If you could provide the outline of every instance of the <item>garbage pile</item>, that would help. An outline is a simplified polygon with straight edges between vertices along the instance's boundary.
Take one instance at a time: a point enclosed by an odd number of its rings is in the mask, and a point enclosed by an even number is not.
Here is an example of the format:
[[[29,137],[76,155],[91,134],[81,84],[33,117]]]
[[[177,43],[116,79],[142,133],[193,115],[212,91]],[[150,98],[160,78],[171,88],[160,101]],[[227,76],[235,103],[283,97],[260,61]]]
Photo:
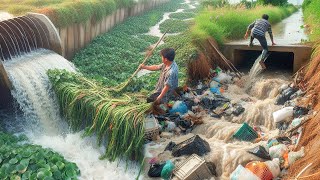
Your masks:
[[[239,164],[229,177],[233,180],[248,179],[271,179],[284,176],[288,167],[295,161],[304,155],[304,149],[297,150],[297,145],[301,136],[302,130],[301,124],[305,123],[310,116],[311,112],[307,107],[301,107],[297,105],[296,99],[304,94],[298,89],[293,84],[281,86],[275,104],[284,106],[280,109],[272,113],[274,122],[275,122],[280,133],[275,137],[268,137],[258,125],[252,127],[245,122],[232,136],[235,141],[246,141],[254,143],[261,142],[255,147],[247,152],[259,157],[262,161],[253,161],[246,164]],[[187,135],[192,132],[195,126],[203,123],[203,116],[208,115],[215,118],[220,118],[224,116],[238,116],[245,112],[245,108],[239,103],[232,103],[231,100],[224,96],[224,92],[228,90],[228,84],[233,83],[238,80],[235,74],[228,72],[223,72],[218,67],[209,82],[199,82],[194,88],[186,87],[182,88],[177,92],[178,96],[167,104],[161,104],[160,107],[164,113],[153,115],[147,121],[148,126],[145,131],[146,135],[145,138],[147,142],[153,141],[158,142],[163,138],[170,139],[175,136]],[[149,160],[149,164],[148,177],[161,177],[168,180],[174,176],[179,179],[193,179],[193,177],[202,177],[199,179],[205,179],[217,175],[214,164],[209,162],[205,162],[202,157],[211,151],[209,144],[197,134],[177,144],[171,141],[168,143],[163,152]]]

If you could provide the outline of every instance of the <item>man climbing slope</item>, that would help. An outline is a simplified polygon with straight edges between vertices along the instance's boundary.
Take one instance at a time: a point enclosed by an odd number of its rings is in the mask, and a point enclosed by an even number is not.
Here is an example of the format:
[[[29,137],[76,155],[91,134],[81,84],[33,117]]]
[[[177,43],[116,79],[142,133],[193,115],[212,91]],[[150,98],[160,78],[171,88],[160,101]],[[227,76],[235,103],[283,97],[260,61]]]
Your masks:
[[[268,20],[269,18],[270,17],[266,14],[262,14],[262,19],[258,19],[256,20],[248,26],[246,33],[244,37],[246,40],[249,35],[249,34],[251,30],[250,41],[249,46],[252,47],[254,38],[258,39],[259,42],[263,49],[260,62],[259,62],[263,69],[266,69],[264,62],[266,59],[266,57],[268,50],[267,40],[266,39],[265,34],[268,30],[272,44],[272,46],[275,45],[272,32],[271,25]]]

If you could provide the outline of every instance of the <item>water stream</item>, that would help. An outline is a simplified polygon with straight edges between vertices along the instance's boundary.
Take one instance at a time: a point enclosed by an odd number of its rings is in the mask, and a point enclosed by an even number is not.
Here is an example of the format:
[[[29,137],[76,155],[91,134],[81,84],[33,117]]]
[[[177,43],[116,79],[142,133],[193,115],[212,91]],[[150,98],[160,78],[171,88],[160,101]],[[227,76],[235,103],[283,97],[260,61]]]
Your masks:
[[[138,176],[139,166],[133,163],[127,163],[122,161],[110,162],[106,160],[100,160],[99,157],[104,154],[105,147],[96,147],[96,137],[81,138],[82,132],[74,133],[70,132],[68,126],[60,115],[58,103],[46,73],[48,69],[65,69],[72,72],[76,71],[72,63],[61,56],[49,50],[41,49],[32,52],[5,62],[4,63],[5,68],[13,87],[11,92],[15,100],[14,111],[1,111],[0,116],[5,128],[9,131],[15,133],[25,133],[32,143],[40,145],[46,148],[51,148],[55,151],[61,154],[68,160],[76,163],[80,169],[81,173],[80,179],[86,180],[91,179],[106,179],[110,180],[125,179],[130,180]]]

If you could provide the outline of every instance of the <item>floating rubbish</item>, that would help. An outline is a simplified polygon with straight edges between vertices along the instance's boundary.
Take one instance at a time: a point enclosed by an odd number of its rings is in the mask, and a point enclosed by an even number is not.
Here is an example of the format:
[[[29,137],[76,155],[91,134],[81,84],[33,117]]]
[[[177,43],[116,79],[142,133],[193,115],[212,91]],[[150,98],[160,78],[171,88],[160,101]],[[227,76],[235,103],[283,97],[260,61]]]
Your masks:
[[[249,170],[245,168],[240,164],[241,165],[238,165],[236,169],[231,173],[230,178],[232,180],[260,180],[256,175]]]
[[[271,158],[269,154],[265,148],[262,146],[260,145],[248,151],[249,153],[254,154],[254,155],[263,159],[271,160]]]
[[[178,157],[184,155],[189,155],[196,154],[200,156],[204,155],[206,153],[211,151],[210,147],[208,143],[197,135],[194,136],[176,145],[172,150],[172,155],[176,157]]]
[[[293,111],[294,107],[286,107],[277,111],[273,112],[273,118],[275,123],[281,122],[281,121],[285,120],[285,119],[293,116]]]
[[[258,135],[256,131],[250,127],[247,123],[243,123],[243,124],[239,129],[233,136],[235,138],[239,140],[246,141],[252,141],[256,139],[257,137],[258,139]]]

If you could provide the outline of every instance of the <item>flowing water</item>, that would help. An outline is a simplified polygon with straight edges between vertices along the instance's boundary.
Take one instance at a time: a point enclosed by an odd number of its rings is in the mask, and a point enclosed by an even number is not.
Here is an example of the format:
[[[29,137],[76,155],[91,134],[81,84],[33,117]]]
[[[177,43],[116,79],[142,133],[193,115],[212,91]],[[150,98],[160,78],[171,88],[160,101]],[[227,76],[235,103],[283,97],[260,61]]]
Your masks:
[[[9,111],[1,110],[0,116],[5,128],[9,131],[15,133],[24,133],[28,136],[32,143],[40,145],[46,148],[50,148],[64,156],[68,160],[76,163],[80,169],[81,173],[80,179],[86,180],[91,179],[99,180],[106,179],[110,180],[123,179],[132,179],[138,176],[139,168],[137,164],[122,162],[124,161],[111,162],[104,160],[99,160],[99,157],[104,154],[105,146],[97,147],[95,137],[81,138],[81,132],[75,133],[70,132],[66,123],[60,115],[58,103],[46,73],[48,69],[64,69],[72,72],[76,71],[72,63],[68,61],[61,56],[49,50],[40,49],[24,55],[4,62],[4,66],[13,87],[12,94],[15,100],[13,111]]]

